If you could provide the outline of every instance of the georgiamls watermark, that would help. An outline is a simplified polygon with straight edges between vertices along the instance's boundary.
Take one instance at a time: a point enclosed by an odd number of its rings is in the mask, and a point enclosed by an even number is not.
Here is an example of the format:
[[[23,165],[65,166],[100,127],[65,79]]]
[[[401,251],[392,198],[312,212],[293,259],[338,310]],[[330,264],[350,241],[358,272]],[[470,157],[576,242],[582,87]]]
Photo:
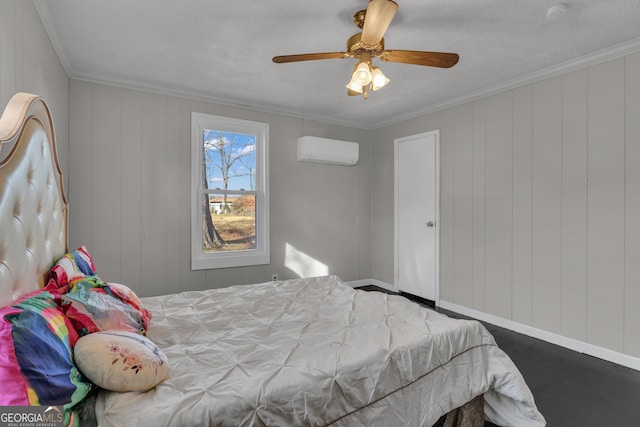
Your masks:
[[[0,427],[63,427],[64,415],[62,406],[0,406]]]

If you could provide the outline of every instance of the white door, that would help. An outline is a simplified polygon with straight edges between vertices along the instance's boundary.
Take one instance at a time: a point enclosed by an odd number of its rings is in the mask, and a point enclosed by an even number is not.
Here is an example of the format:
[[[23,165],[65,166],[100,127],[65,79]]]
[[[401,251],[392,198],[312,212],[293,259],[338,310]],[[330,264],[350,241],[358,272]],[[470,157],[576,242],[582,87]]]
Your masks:
[[[438,222],[439,198],[439,132],[438,130],[395,140],[395,277],[397,289],[438,303],[438,268],[439,226]]]

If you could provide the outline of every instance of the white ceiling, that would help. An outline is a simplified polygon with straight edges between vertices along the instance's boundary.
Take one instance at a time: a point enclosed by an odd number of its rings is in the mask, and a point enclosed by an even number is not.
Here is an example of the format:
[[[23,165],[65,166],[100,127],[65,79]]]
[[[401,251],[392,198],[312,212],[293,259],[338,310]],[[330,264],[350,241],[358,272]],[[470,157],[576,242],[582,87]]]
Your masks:
[[[367,98],[346,96],[346,85],[355,59],[340,59],[283,64],[273,64],[272,56],[345,50],[347,38],[359,31],[351,20],[355,11],[366,8],[367,0],[252,0],[35,0],[36,5],[58,55],[71,77],[204,99],[371,129],[424,113],[444,104],[521,78],[609,47],[640,46],[640,0],[565,0],[567,13],[554,21],[546,18],[547,8],[559,2],[554,0],[397,0],[399,9],[385,36],[386,48],[393,49],[457,52],[460,56],[459,64],[450,69],[377,62],[392,83]]]

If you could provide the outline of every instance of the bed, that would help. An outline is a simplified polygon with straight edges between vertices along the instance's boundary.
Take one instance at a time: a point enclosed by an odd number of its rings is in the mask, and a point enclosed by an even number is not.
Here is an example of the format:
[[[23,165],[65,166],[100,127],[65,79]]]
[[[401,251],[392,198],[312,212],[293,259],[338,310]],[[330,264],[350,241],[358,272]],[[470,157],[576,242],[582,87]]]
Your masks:
[[[449,425],[482,425],[483,421],[470,422],[464,411],[479,404],[485,419],[503,426],[541,426],[546,425],[520,372],[479,322],[452,319],[397,295],[351,289],[334,276],[297,279],[137,299],[128,293],[127,308],[150,316],[142,331],[129,331],[165,357],[158,363],[144,366],[144,371],[168,372],[158,384],[141,391],[110,391],[98,388],[85,378],[85,358],[80,343],[113,331],[112,316],[94,328],[78,328],[70,312],[59,307],[69,307],[69,286],[52,286],[55,269],[70,254],[67,234],[68,212],[50,112],[43,98],[22,92],[13,97],[0,120],[0,224],[3,231],[0,246],[0,301],[5,329],[13,327],[15,332],[6,336],[0,368],[0,381],[18,377],[22,386],[14,389],[15,397],[8,399],[8,391],[0,391],[1,405],[62,405],[67,424],[96,422],[106,426],[138,425],[295,426],[431,426],[447,413]],[[64,367],[60,379],[69,389],[68,397],[47,400],[46,390],[27,375],[24,364],[39,365],[49,351],[19,349],[17,323],[6,323],[21,316],[31,319],[39,313],[29,304],[35,297],[68,333],[62,340]],[[110,298],[127,287],[100,281],[90,258],[86,252],[93,289],[107,290]],[[142,369],[140,362],[131,369]]]

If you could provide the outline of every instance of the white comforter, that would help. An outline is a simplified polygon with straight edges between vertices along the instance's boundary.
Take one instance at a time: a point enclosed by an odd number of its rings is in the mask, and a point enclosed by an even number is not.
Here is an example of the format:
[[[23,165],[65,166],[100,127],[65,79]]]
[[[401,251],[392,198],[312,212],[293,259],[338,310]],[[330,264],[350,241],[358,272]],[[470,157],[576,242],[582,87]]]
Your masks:
[[[172,378],[145,393],[103,393],[97,398],[96,413],[100,425],[129,426],[264,426],[430,426],[449,411],[485,392],[486,417],[496,424],[522,427],[546,425],[535,406],[533,398],[520,373],[481,324],[473,321],[454,320],[398,296],[353,290],[334,276],[227,288],[147,298],[142,301],[154,316],[148,335],[168,356]]]

